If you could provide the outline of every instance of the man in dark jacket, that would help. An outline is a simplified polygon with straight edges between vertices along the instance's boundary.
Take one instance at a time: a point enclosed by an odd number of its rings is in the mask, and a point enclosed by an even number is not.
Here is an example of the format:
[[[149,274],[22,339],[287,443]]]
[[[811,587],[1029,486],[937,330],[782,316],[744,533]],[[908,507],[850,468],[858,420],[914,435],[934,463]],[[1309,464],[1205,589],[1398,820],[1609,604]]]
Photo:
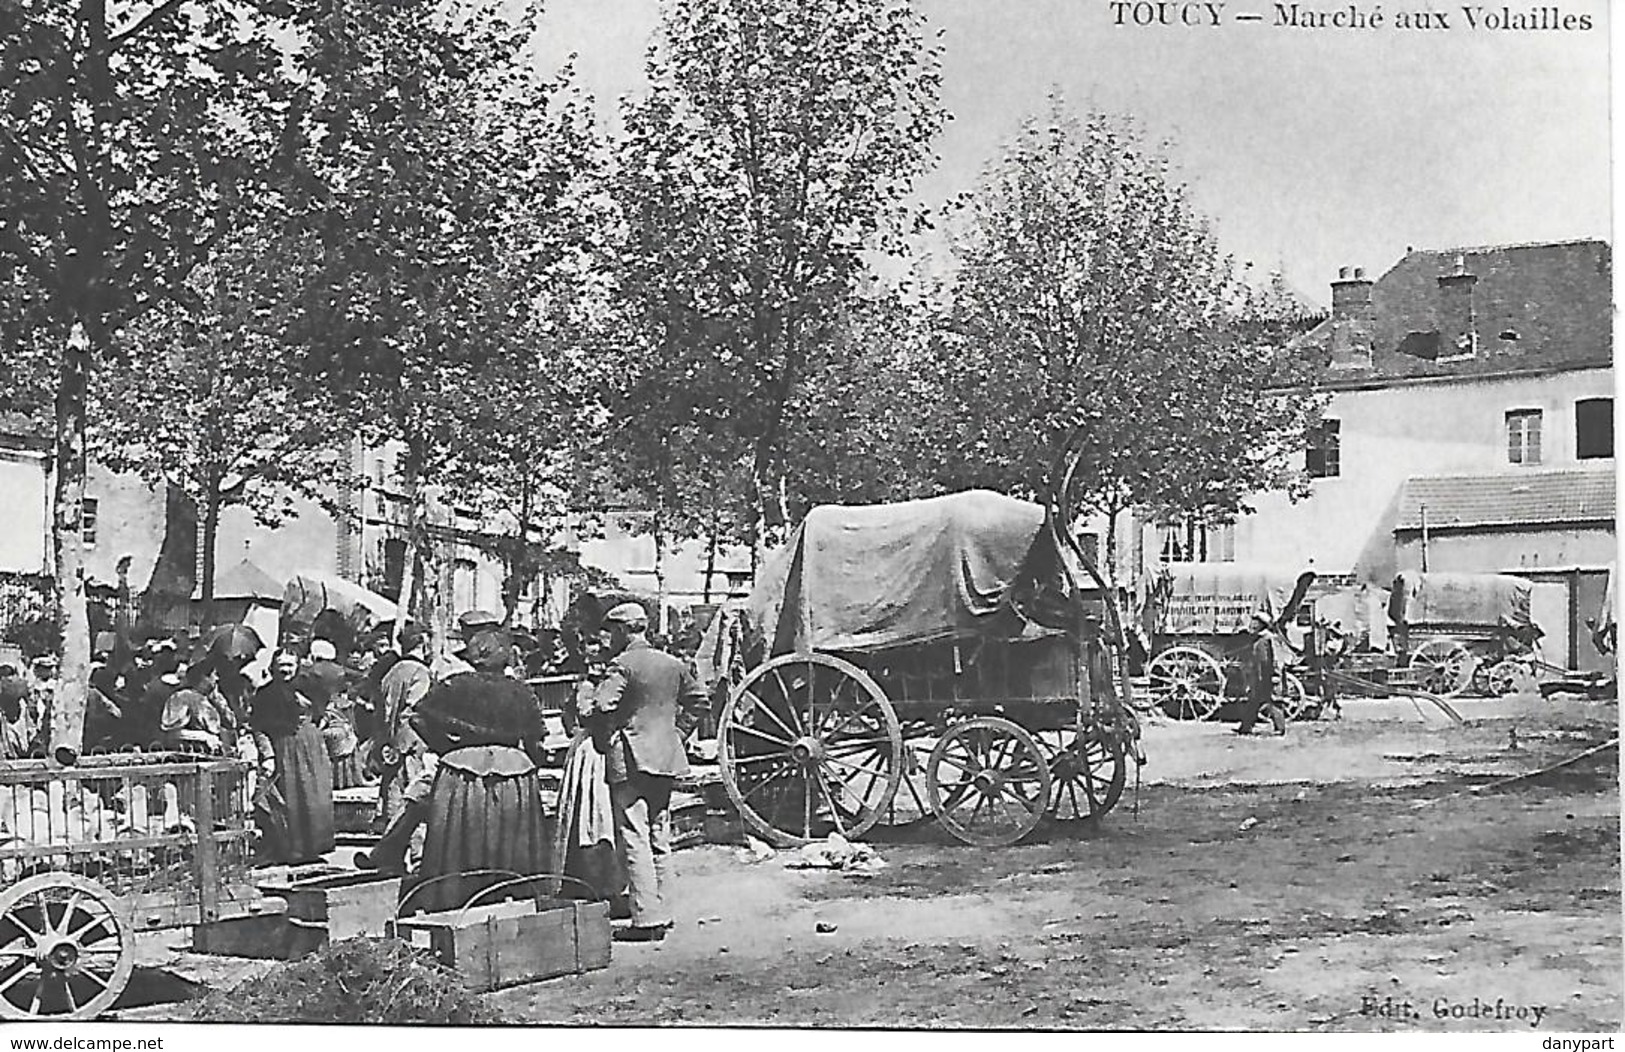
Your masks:
[[[684,662],[651,646],[648,640],[646,614],[636,603],[623,603],[605,614],[605,629],[614,658],[601,686],[585,698],[581,714],[604,758],[616,828],[616,842],[629,883],[633,925],[616,936],[627,941],[661,940],[673,922],[664,899],[667,860],[670,852],[669,809],[674,780],[689,772],[679,722],[705,703],[705,694]]]
[[[1278,736],[1286,733],[1285,713],[1276,701],[1274,695],[1277,672],[1274,645],[1269,626],[1269,619],[1266,611],[1258,610],[1250,616],[1248,648],[1243,656],[1243,671],[1246,693],[1241,722],[1235,732],[1243,735],[1250,734],[1261,712],[1269,717]]]

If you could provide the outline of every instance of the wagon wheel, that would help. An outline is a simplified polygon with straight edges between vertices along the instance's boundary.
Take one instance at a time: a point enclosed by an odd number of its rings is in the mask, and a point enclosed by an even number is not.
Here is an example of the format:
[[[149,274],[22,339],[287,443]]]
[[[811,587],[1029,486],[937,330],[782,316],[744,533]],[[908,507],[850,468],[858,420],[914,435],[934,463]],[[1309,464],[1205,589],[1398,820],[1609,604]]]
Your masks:
[[[1126,750],[1121,742],[1091,729],[1080,735],[1069,729],[1042,732],[1038,737],[1047,754],[1052,783],[1049,810],[1056,821],[1072,821],[1101,816],[1117,804],[1126,786]]]
[[[1454,639],[1434,639],[1425,643],[1410,655],[1408,666],[1416,675],[1416,682],[1422,689],[1444,697],[1454,697],[1463,692],[1472,681],[1475,662],[1465,645]]]
[[[1218,660],[1204,650],[1190,646],[1175,646],[1159,652],[1147,665],[1147,676],[1151,693],[1158,707],[1169,716],[1180,719],[1204,720],[1210,718],[1222,705],[1225,699],[1225,673]]]
[[[114,1004],[131,976],[134,958],[133,940],[112,896],[101,885],[75,874],[52,872],[30,877],[0,893],[0,1018],[15,1020],[52,1019],[69,1021],[94,1019]]]
[[[1302,681],[1294,672],[1282,670],[1278,691],[1285,717],[1289,721],[1295,721],[1306,718],[1310,707],[1308,693]]]
[[[927,794],[934,813],[951,834],[963,842],[983,846],[1001,846],[1015,843],[1032,831],[1048,809],[1052,782],[1048,760],[1038,742],[1019,725],[1000,717],[979,717],[954,725],[938,742],[927,764]]]
[[[1532,667],[1526,662],[1516,659],[1504,659],[1490,666],[1485,676],[1485,685],[1489,694],[1493,696],[1503,696],[1534,688],[1535,676]]]
[[[776,846],[794,846],[837,832],[850,839],[859,836],[879,821],[894,797],[903,771],[903,745],[895,711],[873,679],[854,664],[825,654],[783,654],[752,670],[731,694],[722,714],[718,738],[718,755],[724,786],[746,825]]]

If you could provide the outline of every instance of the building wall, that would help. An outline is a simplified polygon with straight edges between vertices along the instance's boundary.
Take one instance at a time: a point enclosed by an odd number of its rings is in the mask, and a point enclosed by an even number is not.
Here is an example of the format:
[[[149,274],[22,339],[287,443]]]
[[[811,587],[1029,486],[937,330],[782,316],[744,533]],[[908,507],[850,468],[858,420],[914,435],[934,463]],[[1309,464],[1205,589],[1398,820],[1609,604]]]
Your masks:
[[[1236,527],[1236,558],[1240,561],[1310,563],[1324,573],[1353,573],[1363,554],[1389,546],[1399,490],[1409,476],[1509,472],[1597,463],[1575,459],[1574,404],[1578,399],[1613,396],[1612,370],[1586,369],[1546,376],[1407,384],[1372,390],[1344,391],[1334,394],[1325,415],[1340,421],[1341,475],[1313,481],[1313,495],[1295,505],[1282,493],[1254,497],[1255,514],[1244,516]],[[1543,410],[1541,468],[1520,468],[1507,462],[1505,412],[1516,409]]]
[[[95,539],[84,548],[83,563],[87,579],[92,583],[117,584],[117,562],[126,555],[130,557],[129,581],[139,591],[149,582],[166,529],[164,492],[151,488],[135,474],[117,474],[92,463],[87,472],[85,497],[96,502]],[[0,566],[0,572],[37,574],[50,571],[50,530],[53,502],[46,453],[5,447],[0,450]]]
[[[0,448],[0,506],[5,510],[0,516],[0,572],[36,574],[46,571],[49,558],[48,546],[49,542],[47,509],[49,500],[43,453],[30,450]]]
[[[1437,572],[1500,572],[1515,573],[1576,567],[1604,568],[1616,559],[1616,540],[1612,530],[1596,527],[1534,530],[1472,530],[1430,531],[1427,548],[1428,569]],[[1398,570],[1420,570],[1423,559],[1420,532],[1406,531],[1398,535],[1396,550]]]
[[[301,572],[338,576],[338,564],[334,521],[318,504],[300,500],[296,505],[297,515],[283,521],[275,530],[260,526],[245,508],[235,507],[222,510],[216,541],[216,574],[247,558],[251,559],[277,581],[284,582]]]

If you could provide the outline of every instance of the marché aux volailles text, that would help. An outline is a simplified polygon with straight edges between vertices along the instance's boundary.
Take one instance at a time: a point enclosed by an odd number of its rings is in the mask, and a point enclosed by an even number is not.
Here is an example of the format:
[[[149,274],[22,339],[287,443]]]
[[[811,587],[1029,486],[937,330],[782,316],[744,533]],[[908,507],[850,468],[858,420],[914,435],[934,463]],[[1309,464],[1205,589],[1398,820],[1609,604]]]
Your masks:
[[[1273,7],[1273,25],[1288,28],[1375,30],[1386,29],[1445,30],[1461,28],[1496,31],[1589,31],[1595,27],[1591,14],[1567,11],[1556,5],[1524,7],[1481,5],[1462,5],[1453,9],[1433,10],[1411,10],[1403,6],[1385,8],[1381,5],[1345,4],[1330,9],[1295,3],[1275,3]]]

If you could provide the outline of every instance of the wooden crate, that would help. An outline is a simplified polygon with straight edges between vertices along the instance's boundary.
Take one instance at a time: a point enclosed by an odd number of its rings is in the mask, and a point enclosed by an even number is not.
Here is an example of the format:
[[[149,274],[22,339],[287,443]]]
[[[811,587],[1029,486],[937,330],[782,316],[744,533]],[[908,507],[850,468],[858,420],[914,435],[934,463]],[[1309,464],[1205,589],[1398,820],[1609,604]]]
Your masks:
[[[485,992],[515,985],[606,968],[610,961],[611,937],[607,903],[543,898],[493,903],[397,919],[394,932],[411,944],[431,949],[442,963],[457,971],[469,991]]]
[[[317,951],[327,940],[325,929],[290,924],[286,915],[286,900],[272,898],[256,903],[244,914],[198,925],[193,928],[192,953],[276,960],[294,960]]]
[[[384,937],[396,911],[400,896],[401,879],[373,872],[351,872],[293,880],[286,883],[266,883],[259,885],[262,892],[286,900],[288,922],[294,926],[321,928],[330,942],[359,937]]]

